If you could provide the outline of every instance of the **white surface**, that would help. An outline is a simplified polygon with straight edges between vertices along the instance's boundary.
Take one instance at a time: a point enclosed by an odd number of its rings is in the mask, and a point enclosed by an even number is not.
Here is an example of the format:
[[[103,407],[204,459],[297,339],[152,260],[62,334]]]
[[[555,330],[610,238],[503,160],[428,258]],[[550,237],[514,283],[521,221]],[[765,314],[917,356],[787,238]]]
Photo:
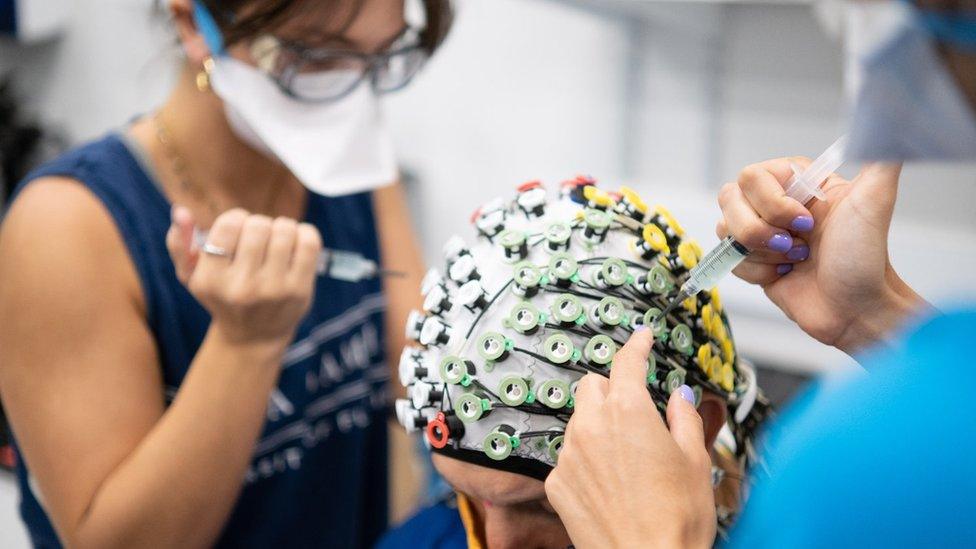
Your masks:
[[[0,547],[7,549],[16,549],[30,547],[27,535],[17,509],[19,502],[19,492],[16,485],[14,476],[7,472],[0,472]]]
[[[423,74],[407,89],[389,98],[389,111],[401,158],[424,181],[413,197],[418,205],[419,226],[430,262],[434,260],[441,244],[452,234],[468,230],[468,214],[493,196],[510,193],[517,184],[538,177],[553,183],[582,171],[610,177],[620,174],[624,144],[621,132],[624,116],[624,75],[627,41],[616,22],[550,3],[519,0],[469,0],[460,3],[456,25],[446,45]]]
[[[163,98],[175,74],[175,39],[164,19],[154,14],[154,0],[73,0],[69,2],[53,0],[56,9],[66,16],[66,28],[59,39],[26,46],[0,40],[0,74],[14,68],[18,87],[27,102],[50,124],[63,128],[74,141],[90,139],[124,123],[136,114],[148,110]]]
[[[51,38],[63,30],[68,20],[68,10],[64,9],[63,0],[16,0],[16,21],[18,38],[27,41],[36,41]]]

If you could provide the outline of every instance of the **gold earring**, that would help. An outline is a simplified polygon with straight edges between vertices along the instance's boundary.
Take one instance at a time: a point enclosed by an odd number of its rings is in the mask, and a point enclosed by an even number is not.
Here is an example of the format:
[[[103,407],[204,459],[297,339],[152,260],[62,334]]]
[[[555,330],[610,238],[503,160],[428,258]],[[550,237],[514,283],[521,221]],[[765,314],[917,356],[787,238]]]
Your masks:
[[[211,89],[210,77],[214,67],[214,61],[212,57],[208,57],[203,62],[203,68],[196,76],[196,85],[199,91],[206,92]]]

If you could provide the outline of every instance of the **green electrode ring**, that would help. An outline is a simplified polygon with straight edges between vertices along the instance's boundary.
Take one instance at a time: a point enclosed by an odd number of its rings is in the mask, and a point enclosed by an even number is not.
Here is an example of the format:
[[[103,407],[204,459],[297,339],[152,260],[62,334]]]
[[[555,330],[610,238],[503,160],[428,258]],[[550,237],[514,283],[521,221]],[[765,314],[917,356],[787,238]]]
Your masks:
[[[659,294],[667,294],[674,286],[674,281],[669,271],[663,266],[659,264],[655,264],[648,271],[647,277],[652,291]]]
[[[607,326],[615,327],[625,322],[626,318],[625,313],[625,308],[621,300],[612,296],[607,296],[600,300],[594,308],[597,319],[602,323]]]
[[[469,365],[471,363],[456,355],[451,355],[443,358],[440,364],[440,371],[442,379],[449,384],[458,385],[456,384],[466,385],[470,384]]]
[[[663,337],[667,332],[667,327],[666,318],[660,315],[662,313],[661,309],[654,307],[650,307],[644,315],[644,325],[649,327],[652,331],[656,339],[663,339]]]
[[[519,444],[519,439],[499,431],[493,431],[484,438],[483,445],[483,450],[488,457],[494,460],[503,460],[510,456],[512,452]]]
[[[566,335],[562,333],[555,333],[546,339],[543,345],[543,351],[548,361],[558,365],[564,364],[574,359],[578,352],[575,347],[571,339]]]
[[[558,456],[563,444],[564,440],[564,435],[558,435],[549,440],[547,447],[547,451],[550,458],[554,463],[558,461]]]
[[[694,351],[693,348],[693,338],[691,330],[686,324],[679,324],[672,329],[670,338],[671,344],[677,351],[691,357]]]
[[[513,277],[516,284],[524,288],[534,288],[540,284],[542,277],[541,270],[533,264],[527,261],[523,261],[514,265],[513,270]]]
[[[524,334],[535,330],[543,319],[543,317],[535,306],[528,302],[523,301],[515,305],[512,309],[506,321],[506,325],[519,332]]]
[[[477,340],[475,347],[479,355],[485,360],[494,362],[502,358],[509,349],[510,344],[502,334],[495,332],[485,332]]]
[[[603,366],[608,366],[612,361],[614,356],[617,351],[617,346],[611,338],[605,335],[601,334],[593,337],[589,340],[584,349],[583,355],[588,362]]]
[[[657,380],[657,359],[652,349],[648,356],[648,367],[646,380],[649,385],[654,384]]]
[[[465,423],[471,423],[477,421],[491,410],[491,401],[477,393],[465,393],[456,399],[454,406],[454,410],[459,419]]]
[[[582,302],[575,296],[571,294],[560,294],[553,302],[551,308],[553,316],[558,322],[566,324],[578,322],[584,314],[584,308]]]
[[[620,258],[608,258],[603,262],[599,271],[603,280],[607,285],[616,287],[628,283],[630,276],[626,265]]]
[[[548,270],[550,275],[559,281],[576,281],[577,275],[579,268],[578,263],[575,258],[566,253],[558,253],[551,256],[548,265]]]
[[[529,388],[529,383],[524,379],[518,376],[507,376],[501,380],[498,389],[498,398],[505,404],[509,406],[519,406],[528,401],[534,401]]]
[[[569,401],[571,396],[569,384],[564,381],[556,379],[551,379],[544,382],[539,388],[537,395],[538,401],[549,408],[558,409],[565,407]]]
[[[564,246],[569,240],[572,234],[572,230],[568,223],[562,222],[554,222],[549,224],[545,230],[544,235],[547,241],[557,247]]]
[[[593,208],[587,208],[583,213],[584,222],[590,227],[594,229],[600,230],[608,228],[613,218],[605,211]]]
[[[685,383],[686,376],[686,372],[683,368],[677,367],[668,373],[665,379],[665,386],[669,394],[677,389]]]

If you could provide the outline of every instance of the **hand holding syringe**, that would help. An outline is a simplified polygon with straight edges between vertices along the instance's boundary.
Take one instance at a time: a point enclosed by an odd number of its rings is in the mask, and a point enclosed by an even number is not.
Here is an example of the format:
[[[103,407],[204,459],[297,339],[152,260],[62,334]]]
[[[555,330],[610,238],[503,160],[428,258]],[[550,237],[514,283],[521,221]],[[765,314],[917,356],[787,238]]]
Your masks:
[[[689,297],[696,295],[703,290],[708,290],[716,286],[720,280],[730,273],[748,256],[749,250],[732,236],[728,236],[715,248],[703,257],[690,272],[687,280],[680,288],[678,293],[659,317],[664,317],[680,303]],[[842,165],[847,141],[846,136],[842,136],[804,170],[792,165],[794,173],[786,185],[786,195],[804,205],[814,197],[823,200],[827,200],[820,188],[821,184]]]
[[[319,275],[350,282],[356,282],[367,279],[384,276],[404,276],[403,272],[382,270],[376,262],[367,258],[356,252],[324,248],[319,255],[316,271]],[[194,242],[201,249],[206,251],[208,246],[207,242],[208,232],[198,229],[194,229]],[[210,251],[216,255],[224,255]]]

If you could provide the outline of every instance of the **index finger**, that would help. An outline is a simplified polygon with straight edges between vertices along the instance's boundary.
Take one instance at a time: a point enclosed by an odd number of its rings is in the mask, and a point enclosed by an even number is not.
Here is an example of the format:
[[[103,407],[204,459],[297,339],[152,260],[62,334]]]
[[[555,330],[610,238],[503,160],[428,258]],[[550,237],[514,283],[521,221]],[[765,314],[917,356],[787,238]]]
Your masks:
[[[592,373],[588,373],[579,380],[574,397],[574,416],[590,414],[596,412],[597,414],[607,396],[607,380],[603,376]]]
[[[786,185],[793,176],[793,168],[802,169],[808,162],[805,158],[796,157],[771,160],[749,166],[740,173],[738,182],[745,198],[761,219],[773,226],[800,231],[812,230],[812,216],[805,206],[786,195]]]
[[[652,331],[645,326],[641,326],[636,329],[627,342],[614,356],[610,373],[610,392],[636,392],[646,393],[648,363],[647,359],[653,343]]]

